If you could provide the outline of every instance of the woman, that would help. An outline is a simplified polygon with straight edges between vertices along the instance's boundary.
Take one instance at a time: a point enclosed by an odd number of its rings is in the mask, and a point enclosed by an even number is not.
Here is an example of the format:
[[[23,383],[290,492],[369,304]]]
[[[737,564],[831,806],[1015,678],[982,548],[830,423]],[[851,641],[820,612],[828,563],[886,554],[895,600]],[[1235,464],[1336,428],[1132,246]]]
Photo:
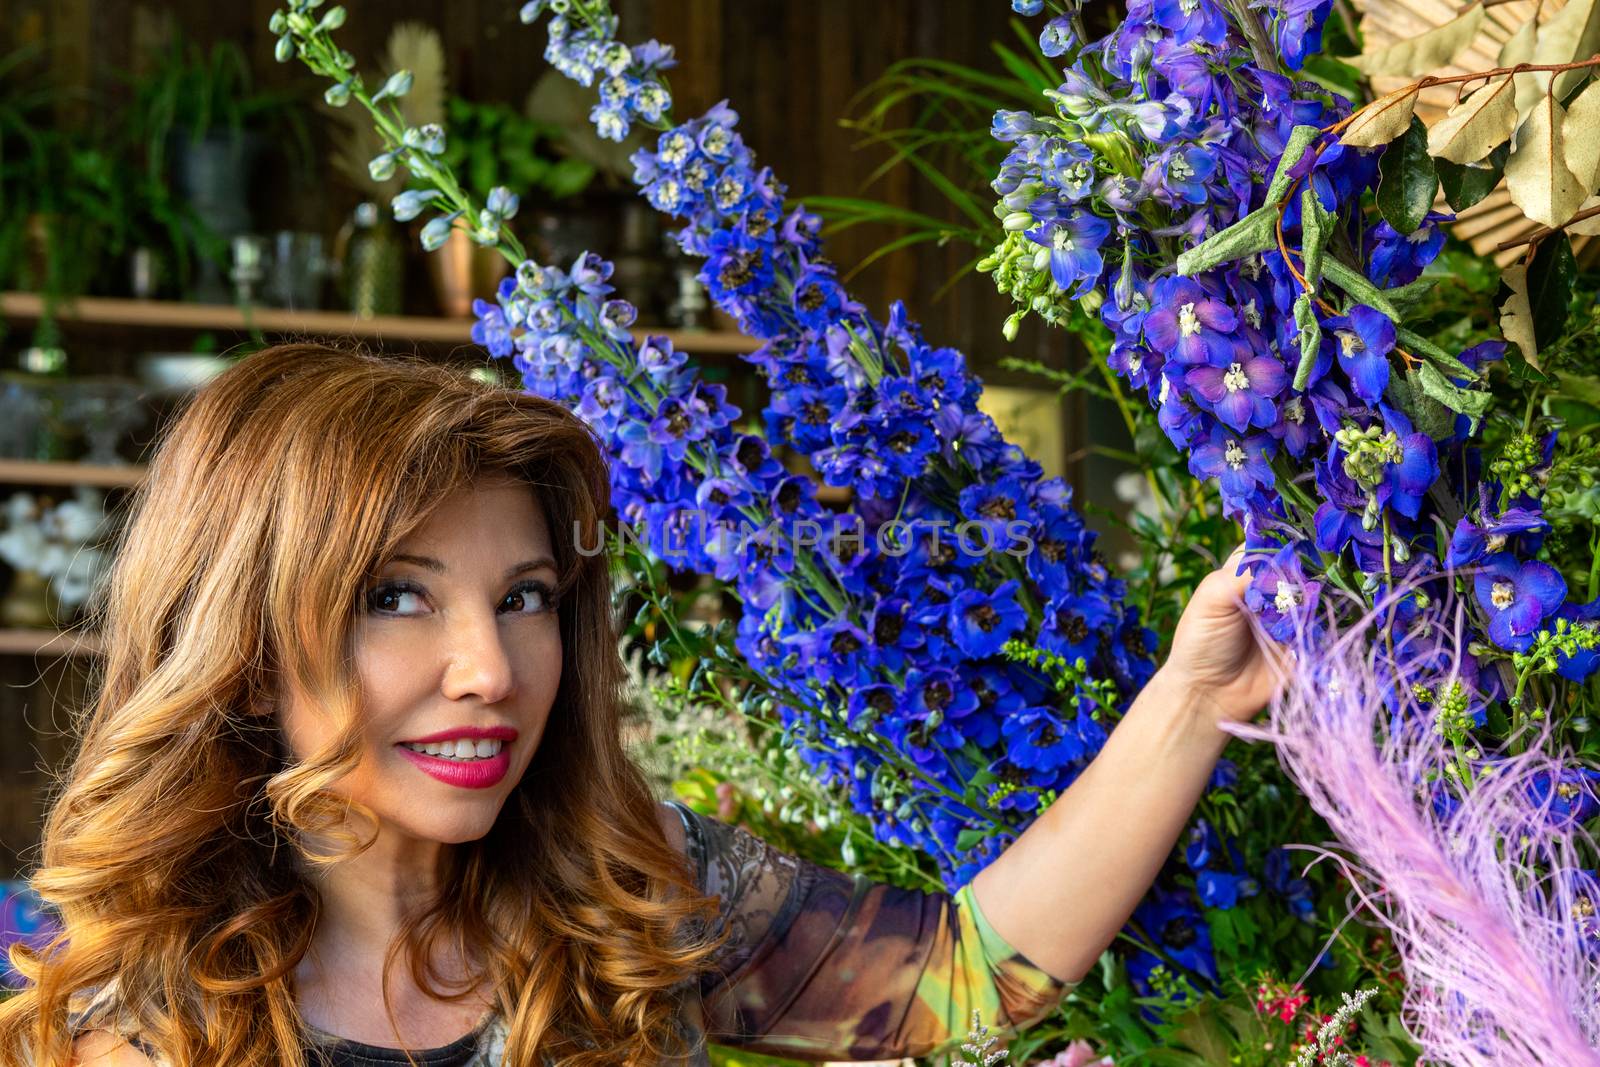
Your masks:
[[[605,462],[584,424],[559,406],[428,363],[290,344],[246,357],[204,389],[171,428],[137,494],[96,619],[106,644],[99,693],[83,724],[81,746],[47,821],[36,889],[61,910],[66,935],[41,955],[16,961],[31,987],[0,1008],[0,1062],[51,1064],[705,1064],[704,1040],[821,1060],[919,1055],[964,1033],[975,1009],[989,1026],[1017,1026],[1044,1015],[1111,942],[1169,852],[1227,739],[1218,723],[1249,718],[1271,698],[1274,674],[1237,603],[1243,582],[1226,567],[1204,581],[1178,626],[1172,654],[1084,774],[1001,856],[954,896],[899,890],[803,863],[681,805],[658,805],[620,746],[616,647],[605,556],[586,552],[608,502]]]

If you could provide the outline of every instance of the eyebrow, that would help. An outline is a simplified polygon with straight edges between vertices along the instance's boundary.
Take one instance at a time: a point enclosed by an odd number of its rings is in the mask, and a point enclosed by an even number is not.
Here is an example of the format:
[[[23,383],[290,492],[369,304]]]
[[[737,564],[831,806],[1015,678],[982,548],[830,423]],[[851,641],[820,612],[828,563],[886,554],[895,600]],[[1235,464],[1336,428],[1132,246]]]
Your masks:
[[[506,580],[526,572],[541,569],[557,570],[555,562],[548,557],[538,557],[514,565],[508,569],[504,576]],[[440,560],[431,557],[406,554],[398,554],[390,557],[390,562],[405,562],[415,564],[433,572],[442,574],[447,569]]]

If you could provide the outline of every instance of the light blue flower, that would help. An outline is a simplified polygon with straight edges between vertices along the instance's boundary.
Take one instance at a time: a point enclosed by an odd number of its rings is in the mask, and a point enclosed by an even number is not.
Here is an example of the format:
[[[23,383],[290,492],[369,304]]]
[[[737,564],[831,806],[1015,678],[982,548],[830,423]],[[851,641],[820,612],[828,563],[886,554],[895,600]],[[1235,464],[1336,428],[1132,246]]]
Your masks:
[[[397,221],[408,222],[418,217],[427,206],[436,192],[431,189],[424,190],[407,190],[392,198],[391,205],[393,216]]]
[[[413,83],[413,74],[408,70],[400,70],[389,76],[382,87],[372,96],[373,104],[386,99],[403,97],[411,90]]]
[[[432,155],[440,155],[445,151],[446,137],[444,129],[438,124],[430,123],[419,127],[411,127],[404,130],[403,141],[406,146]]]
[[[501,220],[506,220],[514,217],[517,213],[520,202],[520,197],[505,186],[496,186],[490,190],[486,200],[485,209],[488,213]]]
[[[435,217],[425,225],[420,236],[420,240],[424,249],[428,251],[436,251],[447,241],[455,221],[461,214],[460,210],[447,215]]]

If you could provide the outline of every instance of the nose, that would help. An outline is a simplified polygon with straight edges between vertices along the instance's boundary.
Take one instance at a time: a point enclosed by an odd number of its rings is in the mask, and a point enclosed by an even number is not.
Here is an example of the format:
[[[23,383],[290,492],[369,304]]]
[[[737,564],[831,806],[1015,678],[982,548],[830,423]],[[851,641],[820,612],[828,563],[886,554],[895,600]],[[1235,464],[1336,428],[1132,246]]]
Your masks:
[[[492,611],[454,618],[448,627],[446,656],[447,662],[441,689],[444,696],[454,701],[474,695],[486,703],[496,703],[511,695],[515,687],[515,672],[506,644],[506,637],[497,621],[497,617]]]

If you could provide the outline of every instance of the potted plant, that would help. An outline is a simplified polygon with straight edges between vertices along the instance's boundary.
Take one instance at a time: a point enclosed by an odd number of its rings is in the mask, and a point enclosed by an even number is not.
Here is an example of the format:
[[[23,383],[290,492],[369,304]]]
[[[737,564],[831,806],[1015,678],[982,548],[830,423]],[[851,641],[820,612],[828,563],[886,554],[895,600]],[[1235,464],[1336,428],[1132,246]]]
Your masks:
[[[34,65],[41,49],[27,45],[0,58],[0,287],[38,292],[44,297],[44,312],[34,333],[34,345],[53,348],[59,339],[52,311],[59,302],[87,289],[98,276],[108,256],[118,254],[127,243],[127,193],[121,181],[121,165],[102,125],[93,117],[67,126],[57,122],[62,92],[40,76]],[[95,115],[97,109],[79,109],[80,114]]]
[[[223,40],[205,48],[175,32],[146,75],[132,79],[132,107],[127,129],[142,145],[145,162],[143,180],[147,189],[163,188],[169,181],[185,208],[176,214],[155,198],[149,220],[169,230],[173,219],[183,217],[190,248],[174,241],[177,273],[187,276],[188,250],[198,252],[199,275],[186,286],[188,299],[224,303],[230,298],[220,272],[231,236],[251,231],[254,219],[249,193],[258,161],[269,144],[283,145],[292,164],[306,168],[312,155],[298,91],[262,91],[255,87],[246,55],[237,43]]]

